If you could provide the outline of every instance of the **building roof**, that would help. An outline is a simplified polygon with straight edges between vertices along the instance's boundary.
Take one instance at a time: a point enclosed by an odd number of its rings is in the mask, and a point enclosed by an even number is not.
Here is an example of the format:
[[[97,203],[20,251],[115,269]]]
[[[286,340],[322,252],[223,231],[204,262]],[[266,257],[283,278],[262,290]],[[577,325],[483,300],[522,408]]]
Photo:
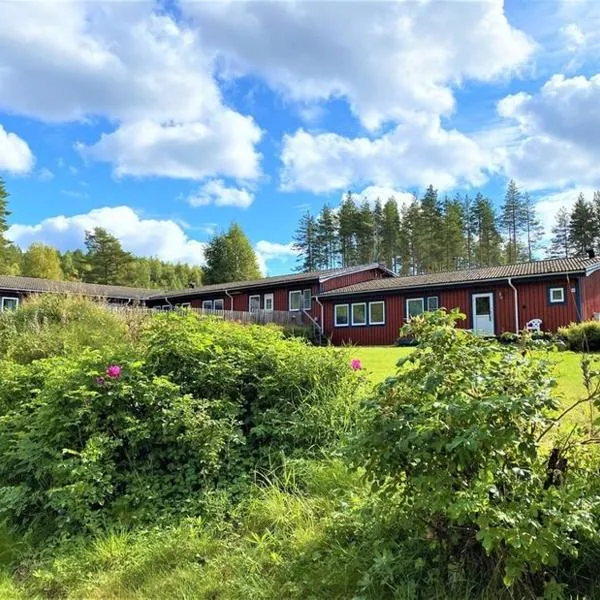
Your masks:
[[[392,271],[377,263],[309,272],[267,277],[255,280],[241,281],[220,284],[216,284],[159,293],[155,291],[150,295],[149,300],[157,299],[183,297],[192,295],[196,296],[212,294],[223,292],[232,292],[250,288],[259,288],[315,281],[322,282],[332,278],[378,268],[391,277],[397,277]]]
[[[326,297],[376,292],[445,286],[453,286],[468,285],[472,283],[505,280],[510,277],[515,279],[526,278],[547,277],[552,275],[571,274],[582,274],[587,275],[596,270],[600,269],[600,258],[569,258],[567,259],[556,259],[455,271],[434,273],[423,275],[397,277],[393,279],[385,279],[371,280],[326,292],[321,296]]]
[[[0,275],[0,290],[5,290],[18,292],[45,293],[72,294],[102,298],[127,299],[134,299],[141,300],[152,294],[156,293],[156,290],[118,286],[94,284],[71,281],[60,281],[29,277]]]

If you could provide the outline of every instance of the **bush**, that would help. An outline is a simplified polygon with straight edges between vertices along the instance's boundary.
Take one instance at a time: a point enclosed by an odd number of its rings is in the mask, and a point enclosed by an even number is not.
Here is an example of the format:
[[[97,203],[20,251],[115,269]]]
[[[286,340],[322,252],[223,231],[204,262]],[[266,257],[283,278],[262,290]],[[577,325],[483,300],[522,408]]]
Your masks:
[[[558,336],[564,340],[568,345],[571,350],[578,351],[596,351],[600,350],[600,321],[586,321],[579,323],[572,323],[566,327],[559,328],[558,332]]]

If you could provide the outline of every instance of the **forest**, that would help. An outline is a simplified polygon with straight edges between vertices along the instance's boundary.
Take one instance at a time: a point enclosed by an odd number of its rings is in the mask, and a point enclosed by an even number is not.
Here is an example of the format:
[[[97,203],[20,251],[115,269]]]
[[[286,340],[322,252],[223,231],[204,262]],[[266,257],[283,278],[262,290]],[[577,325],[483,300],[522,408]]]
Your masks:
[[[420,198],[416,194],[410,203],[399,206],[395,198],[379,199],[373,205],[349,191],[338,209],[325,205],[317,216],[307,213],[301,218],[294,236],[294,246],[299,256],[299,270],[308,271],[376,262],[383,264],[401,275],[407,275],[508,264],[550,258],[585,256],[589,250],[600,248],[600,192],[596,192],[590,201],[580,194],[571,210],[562,207],[550,232],[545,232],[532,197],[511,180],[508,184],[502,202],[496,203],[481,193],[441,197],[431,184]]]

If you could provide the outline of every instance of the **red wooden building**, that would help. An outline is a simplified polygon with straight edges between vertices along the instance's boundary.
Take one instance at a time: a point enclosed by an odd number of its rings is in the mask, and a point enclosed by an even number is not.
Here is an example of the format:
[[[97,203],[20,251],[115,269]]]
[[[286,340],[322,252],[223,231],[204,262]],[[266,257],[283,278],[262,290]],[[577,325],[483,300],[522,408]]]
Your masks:
[[[350,343],[362,345],[392,345],[398,338],[399,329],[412,316],[440,307],[460,309],[467,317],[460,325],[483,335],[499,335],[504,332],[519,332],[531,319],[542,319],[542,330],[553,331],[572,322],[591,319],[600,315],[600,258],[573,258],[542,261],[494,267],[368,281],[325,292],[318,297],[323,306],[323,330],[333,344]]]

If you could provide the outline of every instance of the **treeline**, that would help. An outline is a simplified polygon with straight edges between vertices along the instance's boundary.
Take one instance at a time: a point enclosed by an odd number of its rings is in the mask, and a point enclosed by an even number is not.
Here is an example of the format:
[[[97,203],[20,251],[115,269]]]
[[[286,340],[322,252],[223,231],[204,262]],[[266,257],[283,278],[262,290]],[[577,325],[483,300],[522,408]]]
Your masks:
[[[175,264],[162,261],[156,258],[138,257],[124,250],[118,239],[111,235],[104,228],[97,228],[86,233],[85,250],[75,250],[62,253],[55,248],[41,243],[34,243],[24,252],[17,246],[8,241],[5,234],[8,228],[7,218],[10,214],[7,207],[8,195],[4,183],[0,178],[0,274],[30,276],[58,280],[80,281],[92,283],[149,288],[172,289],[183,288],[191,284],[202,284],[202,271],[200,267],[181,263]]]
[[[595,195],[593,202],[587,203],[581,196],[571,214],[563,210],[563,228],[554,234],[558,241],[546,249],[544,232],[531,197],[510,180],[498,213],[491,199],[481,193],[440,197],[436,189],[430,185],[423,195],[400,207],[393,196],[384,203],[378,199],[373,207],[365,198],[361,201],[349,191],[337,211],[326,205],[318,215],[304,214],[293,238],[299,257],[299,270],[306,271],[378,262],[403,275],[479,267],[536,260],[545,256],[583,256],[588,249],[600,245],[600,199]],[[568,233],[560,237],[565,227]]]

